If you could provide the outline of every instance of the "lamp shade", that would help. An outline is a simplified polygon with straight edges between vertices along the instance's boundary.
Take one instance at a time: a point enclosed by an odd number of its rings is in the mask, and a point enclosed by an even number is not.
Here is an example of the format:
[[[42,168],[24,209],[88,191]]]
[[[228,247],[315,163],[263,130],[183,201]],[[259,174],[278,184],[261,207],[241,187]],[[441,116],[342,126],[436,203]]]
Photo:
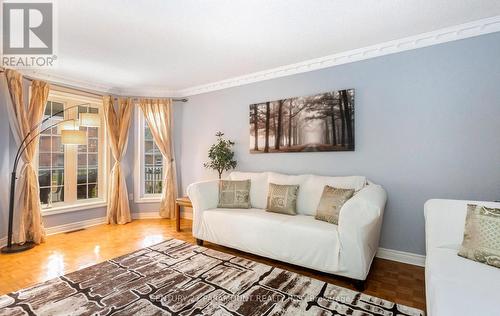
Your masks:
[[[57,125],[57,133],[59,134],[64,130],[79,130],[79,122],[76,120],[67,120],[69,121],[64,121]]]
[[[79,116],[80,124],[81,126],[90,127],[100,127],[100,118],[98,114],[94,113],[80,113]]]
[[[86,131],[74,130],[62,130],[61,133],[61,143],[64,145],[87,145],[87,138]]]

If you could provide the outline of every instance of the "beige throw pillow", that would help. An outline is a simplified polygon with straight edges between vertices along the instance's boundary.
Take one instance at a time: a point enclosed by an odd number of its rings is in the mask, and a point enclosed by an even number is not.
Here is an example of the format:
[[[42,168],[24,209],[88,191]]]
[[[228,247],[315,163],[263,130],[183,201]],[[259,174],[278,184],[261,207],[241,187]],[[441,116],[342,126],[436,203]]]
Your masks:
[[[267,211],[285,214],[292,215],[296,214],[297,195],[298,193],[299,185],[281,185],[270,183],[269,186],[267,200]]]
[[[251,183],[250,180],[235,181],[225,180],[220,180],[219,185],[219,195],[218,208],[250,208],[250,187]]]
[[[345,189],[337,188],[326,185],[324,188],[319,204],[317,208],[316,219],[338,225],[340,211],[345,202],[352,197],[355,191],[354,189]]]
[[[459,256],[500,268],[500,209],[496,208],[489,208],[484,206],[468,204],[467,213],[463,241],[460,249],[458,253]]]

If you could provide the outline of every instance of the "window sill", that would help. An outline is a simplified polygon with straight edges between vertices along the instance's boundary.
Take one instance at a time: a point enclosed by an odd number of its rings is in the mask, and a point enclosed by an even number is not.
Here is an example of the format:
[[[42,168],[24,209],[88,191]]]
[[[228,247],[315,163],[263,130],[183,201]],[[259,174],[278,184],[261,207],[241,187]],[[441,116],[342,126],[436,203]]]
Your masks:
[[[73,212],[102,207],[107,207],[107,202],[102,199],[97,199],[91,202],[86,202],[75,204],[64,204],[54,205],[49,208],[45,208],[42,204],[41,215],[43,216],[47,216],[65,213]]]
[[[134,199],[134,203],[140,204],[143,203],[160,203],[161,201],[161,197],[159,196],[146,196],[142,197],[135,197]]]

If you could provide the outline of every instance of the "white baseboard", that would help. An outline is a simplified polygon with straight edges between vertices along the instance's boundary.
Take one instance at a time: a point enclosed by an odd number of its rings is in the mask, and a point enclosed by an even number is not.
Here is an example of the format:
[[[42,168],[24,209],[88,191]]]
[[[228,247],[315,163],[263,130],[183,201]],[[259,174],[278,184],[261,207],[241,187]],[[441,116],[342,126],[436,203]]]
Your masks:
[[[48,227],[46,229],[46,234],[51,235],[73,231],[90,227],[106,223],[106,218],[104,217],[92,219],[76,222],[56,226]],[[6,246],[7,242],[7,237],[2,237],[4,238],[0,238],[0,247]]]
[[[161,219],[161,218],[156,210],[155,212],[140,212],[132,213],[132,218],[135,219]],[[192,212],[188,211],[181,211],[181,218],[188,219],[192,219]]]
[[[393,261],[409,264],[415,265],[423,267],[425,266],[425,256],[417,254],[384,248],[379,248],[376,254],[376,257]]]
[[[161,218],[158,212],[138,212],[136,213],[132,213],[132,218],[135,219],[161,219]]]
[[[62,225],[54,226],[46,228],[46,231],[47,235],[51,235],[60,233],[64,233],[77,230],[86,228],[106,223],[106,217],[100,217],[102,218],[98,218],[75,222]]]

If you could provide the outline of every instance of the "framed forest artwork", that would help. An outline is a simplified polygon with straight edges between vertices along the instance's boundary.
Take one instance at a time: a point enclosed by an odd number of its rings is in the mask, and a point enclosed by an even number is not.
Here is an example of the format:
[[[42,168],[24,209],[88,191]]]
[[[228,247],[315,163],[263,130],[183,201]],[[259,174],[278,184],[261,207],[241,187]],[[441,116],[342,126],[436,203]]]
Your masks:
[[[309,96],[291,98],[255,104],[250,105],[250,153],[303,152],[346,151],[354,151],[355,145],[354,120],[354,89],[328,92]]]

